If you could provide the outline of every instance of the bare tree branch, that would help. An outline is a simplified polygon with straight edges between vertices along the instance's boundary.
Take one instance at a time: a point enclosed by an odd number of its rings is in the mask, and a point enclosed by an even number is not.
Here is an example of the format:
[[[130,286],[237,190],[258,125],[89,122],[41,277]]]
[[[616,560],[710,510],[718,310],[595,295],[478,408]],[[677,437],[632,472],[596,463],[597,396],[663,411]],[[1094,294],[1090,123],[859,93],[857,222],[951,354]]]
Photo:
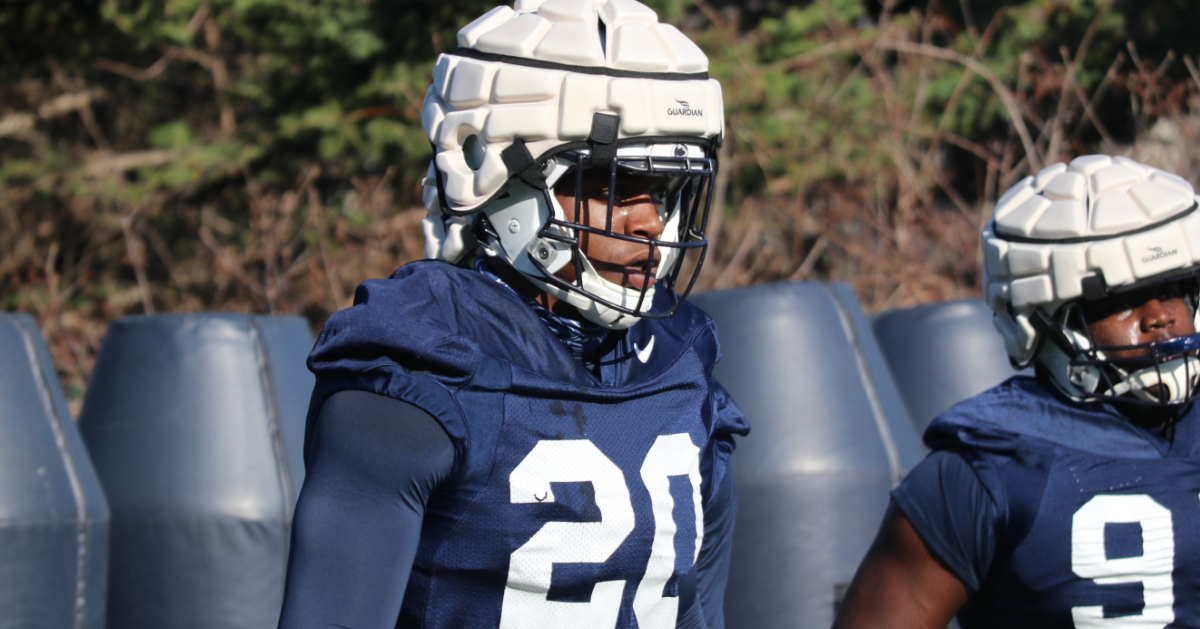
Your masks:
[[[1033,169],[1040,170],[1042,163],[1021,113],[1021,109],[1012,93],[991,70],[978,61],[955,51],[924,44],[903,41],[882,39],[877,42],[878,46],[902,52],[924,55],[958,63],[972,70],[989,82],[995,92],[1001,99],[1020,138]]]

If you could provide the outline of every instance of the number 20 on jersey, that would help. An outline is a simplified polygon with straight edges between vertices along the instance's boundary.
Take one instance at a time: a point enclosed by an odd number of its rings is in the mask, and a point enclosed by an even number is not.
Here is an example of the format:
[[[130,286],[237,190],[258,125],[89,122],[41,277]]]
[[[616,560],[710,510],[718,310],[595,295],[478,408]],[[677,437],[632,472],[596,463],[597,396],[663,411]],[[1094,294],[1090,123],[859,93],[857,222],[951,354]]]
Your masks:
[[[620,468],[588,440],[543,440],[514,468],[510,476],[510,499],[513,504],[555,501],[550,483],[592,482],[601,519],[595,522],[547,522],[524,544],[512,553],[502,607],[500,629],[547,629],[566,626],[582,629],[611,629],[616,626],[626,582],[621,580],[596,583],[588,603],[553,601],[547,599],[554,563],[604,563],[634,529],[635,517],[626,480]],[[632,607],[641,629],[673,629],[678,611],[678,597],[663,597],[664,588],[675,569],[674,539],[678,528],[673,519],[674,501],[670,492],[670,476],[686,476],[691,482],[696,537],[692,561],[696,559],[703,537],[703,516],[700,493],[699,450],[686,433],[658,436],[640,467],[640,478],[651,499],[655,530],[649,560],[637,587]]]

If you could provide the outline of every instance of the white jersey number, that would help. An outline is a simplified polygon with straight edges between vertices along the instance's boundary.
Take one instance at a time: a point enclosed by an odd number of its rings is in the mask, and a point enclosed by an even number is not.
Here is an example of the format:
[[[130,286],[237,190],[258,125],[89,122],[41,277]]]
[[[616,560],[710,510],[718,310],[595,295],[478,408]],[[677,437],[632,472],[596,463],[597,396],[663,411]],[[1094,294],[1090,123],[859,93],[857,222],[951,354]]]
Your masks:
[[[502,604],[500,629],[550,629],[561,627],[588,629],[612,629],[616,624],[626,581],[610,581],[595,583],[589,602],[548,601],[554,563],[604,563],[634,529],[635,519],[624,473],[589,440],[547,440],[539,441],[510,475],[510,500],[513,504],[555,502],[551,482],[591,482],[601,516],[598,522],[548,522],[512,555]],[[649,562],[634,597],[634,611],[641,629],[672,629],[675,625],[679,599],[662,595],[675,566],[674,538],[678,527],[673,519],[674,501],[670,493],[670,476],[687,476],[691,484],[696,526],[695,554],[699,551],[703,533],[703,517],[700,494],[699,449],[685,433],[658,437],[645,458],[639,474],[651,498],[655,530]]]
[[[1173,596],[1174,539],[1171,512],[1147,495],[1097,495],[1087,502],[1074,515],[1072,521],[1072,569],[1080,578],[1093,579],[1098,584],[1142,583],[1145,608],[1141,614],[1104,619],[1103,606],[1080,606],[1072,608],[1072,617],[1076,628],[1162,628],[1174,621]],[[1105,549],[1105,525],[1109,523],[1137,523],[1141,525],[1143,553],[1139,556],[1108,559]]]

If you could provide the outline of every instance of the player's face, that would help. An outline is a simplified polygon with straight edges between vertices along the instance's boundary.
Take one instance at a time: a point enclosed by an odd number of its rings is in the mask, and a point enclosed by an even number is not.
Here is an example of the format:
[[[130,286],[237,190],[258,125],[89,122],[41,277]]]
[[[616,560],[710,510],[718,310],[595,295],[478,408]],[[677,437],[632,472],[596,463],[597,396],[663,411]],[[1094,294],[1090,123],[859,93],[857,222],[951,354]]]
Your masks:
[[[1147,288],[1083,305],[1084,316],[1094,343],[1098,346],[1105,347],[1143,344],[1195,333],[1192,311],[1179,284],[1172,283]],[[1135,350],[1113,351],[1113,358],[1134,358],[1149,354],[1149,347]]]
[[[620,173],[617,178],[617,188],[613,203],[612,227],[613,233],[648,239],[658,239],[664,229],[664,223],[659,214],[660,202],[666,192],[667,178],[658,176]],[[657,265],[661,258],[661,250],[656,249],[651,257],[650,246],[584,232],[580,238],[580,250],[589,259],[599,275],[614,284],[641,289],[648,276],[650,286],[654,285]],[[584,170],[579,223],[604,230],[606,225],[610,180],[609,171],[602,169]],[[568,173],[555,188],[555,195],[569,220],[574,220],[576,179],[574,173]],[[570,263],[556,274],[572,283],[576,279],[574,265]]]

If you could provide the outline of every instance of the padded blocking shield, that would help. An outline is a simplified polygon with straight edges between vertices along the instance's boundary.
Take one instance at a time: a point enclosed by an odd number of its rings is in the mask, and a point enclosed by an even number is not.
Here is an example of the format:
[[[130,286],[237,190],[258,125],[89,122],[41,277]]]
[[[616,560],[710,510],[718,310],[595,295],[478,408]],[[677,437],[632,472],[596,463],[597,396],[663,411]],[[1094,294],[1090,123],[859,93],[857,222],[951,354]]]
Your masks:
[[[725,609],[729,629],[783,629],[830,626],[839,599],[875,535],[888,501],[888,492],[924,454],[868,324],[850,288],[842,284],[786,283],[707,293],[692,298],[717,321],[723,356],[714,373],[735,399],[753,425],[750,437],[740,440],[733,458],[739,495],[739,501]]]
[[[36,323],[28,315],[0,313],[0,629],[104,629],[109,513],[101,487],[73,421]]]
[[[920,434],[936,416],[956,403],[979,393],[1017,374],[1032,375],[1032,369],[1017,371],[1012,368],[1001,337],[992,324],[993,312],[980,298],[921,305],[882,313],[874,318],[873,329],[916,428]]]
[[[314,380],[304,364],[313,342],[305,321],[298,317],[270,317],[212,313],[126,317],[109,325],[79,423],[113,510],[108,625],[125,629],[164,629],[206,627],[258,629],[275,626],[280,611],[293,506],[303,478],[302,447],[305,415]]]

